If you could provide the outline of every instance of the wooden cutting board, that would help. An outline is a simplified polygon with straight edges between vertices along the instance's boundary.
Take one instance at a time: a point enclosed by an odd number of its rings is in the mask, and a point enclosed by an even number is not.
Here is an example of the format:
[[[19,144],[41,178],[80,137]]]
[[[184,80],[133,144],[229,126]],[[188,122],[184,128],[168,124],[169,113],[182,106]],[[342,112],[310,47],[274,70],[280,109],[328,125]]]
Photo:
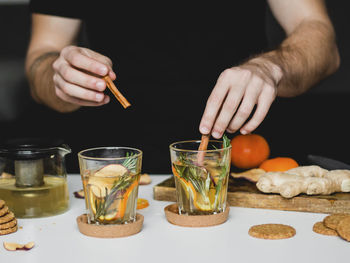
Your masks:
[[[284,198],[278,194],[268,194],[260,192],[257,188],[254,183],[250,182],[245,179],[235,179],[230,177],[229,181],[227,201],[230,206],[271,209],[290,211],[296,211],[322,213],[350,213],[350,193],[336,193],[331,195],[313,196],[309,196],[304,194],[288,199]],[[154,186],[153,191],[155,200],[176,202],[175,185],[173,175],[157,185]]]

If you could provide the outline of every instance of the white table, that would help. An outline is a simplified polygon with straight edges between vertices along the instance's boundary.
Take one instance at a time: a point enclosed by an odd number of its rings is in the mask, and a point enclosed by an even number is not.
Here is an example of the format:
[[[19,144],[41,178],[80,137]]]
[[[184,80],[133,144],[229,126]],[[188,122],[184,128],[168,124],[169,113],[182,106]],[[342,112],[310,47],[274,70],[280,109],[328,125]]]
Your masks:
[[[107,239],[94,238],[82,235],[77,228],[76,217],[84,212],[84,200],[74,198],[73,192],[82,188],[81,180],[79,175],[68,175],[68,182],[70,197],[70,209],[66,213],[52,217],[33,219],[19,219],[18,223],[22,228],[12,235],[0,236],[0,263],[7,263],[17,262],[22,263],[48,263],[86,263],[91,262],[95,263],[114,262],[126,263],[133,262],[190,262],[194,263],[215,262],[311,262],[348,262],[350,258],[350,243],[345,241],[338,237],[320,235],[313,232],[312,227],[314,223],[323,219],[325,214],[280,211],[272,210],[231,207],[230,216],[227,222],[218,226],[203,228],[188,228],[172,225],[165,219],[163,208],[170,203],[153,200],[153,186],[170,176],[168,175],[152,175],[152,185],[140,186],[139,197],[149,199],[150,207],[138,211],[144,215],[144,223],[142,231],[135,235],[123,238]],[[282,240],[265,240],[253,238],[248,235],[248,229],[253,225],[264,223],[283,223],[295,227],[297,233],[293,238]],[[9,242],[26,243],[33,240],[36,244],[33,250],[9,252],[2,247],[3,241]]]

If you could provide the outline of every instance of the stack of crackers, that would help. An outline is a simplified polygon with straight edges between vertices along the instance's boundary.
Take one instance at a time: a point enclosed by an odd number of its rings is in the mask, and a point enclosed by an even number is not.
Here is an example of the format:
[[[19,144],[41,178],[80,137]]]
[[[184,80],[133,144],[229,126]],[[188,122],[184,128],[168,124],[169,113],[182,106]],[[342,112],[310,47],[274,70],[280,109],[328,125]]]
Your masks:
[[[326,216],[323,220],[323,221],[315,223],[313,227],[313,231],[320,234],[334,236],[339,236],[345,240],[350,242],[350,214],[342,213],[335,213],[337,214],[333,214]]]
[[[16,232],[17,230],[17,221],[13,213],[9,209],[6,205],[4,201],[0,199],[0,235],[4,235]]]

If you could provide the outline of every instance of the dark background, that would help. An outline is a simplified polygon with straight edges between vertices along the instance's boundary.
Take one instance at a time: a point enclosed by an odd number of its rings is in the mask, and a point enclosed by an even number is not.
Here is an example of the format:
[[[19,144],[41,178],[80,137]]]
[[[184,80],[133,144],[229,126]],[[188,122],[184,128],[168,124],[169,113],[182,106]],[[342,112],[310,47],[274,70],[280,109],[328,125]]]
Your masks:
[[[314,87],[307,93],[295,98],[289,99],[277,98],[264,122],[255,132],[263,135],[268,141],[271,147],[271,157],[288,156],[295,158],[300,164],[308,164],[306,156],[310,154],[318,154],[350,163],[350,156],[348,152],[350,144],[349,136],[350,132],[348,116],[350,101],[350,56],[349,52],[350,34],[347,30],[350,23],[345,1],[329,1],[327,3],[330,16],[335,26],[341,59],[341,66],[337,72]],[[0,53],[0,135],[1,139],[28,136],[62,137],[72,149],[73,153],[67,156],[67,170],[70,174],[79,172],[76,152],[94,145],[93,139],[94,135],[89,133],[89,125],[94,125],[90,122],[82,120],[82,116],[79,111],[71,114],[60,114],[33,102],[29,94],[29,89],[24,74],[24,59],[30,33],[30,18],[26,1],[8,1],[2,0],[0,4],[0,20],[1,30]],[[271,47],[277,44],[284,38],[284,33],[271,15],[270,11],[266,10],[267,14],[266,25],[266,31]],[[84,145],[78,144],[77,135],[86,138]],[[99,111],[104,109],[92,109],[91,113]],[[111,138],[111,146],[113,143],[113,138]]]

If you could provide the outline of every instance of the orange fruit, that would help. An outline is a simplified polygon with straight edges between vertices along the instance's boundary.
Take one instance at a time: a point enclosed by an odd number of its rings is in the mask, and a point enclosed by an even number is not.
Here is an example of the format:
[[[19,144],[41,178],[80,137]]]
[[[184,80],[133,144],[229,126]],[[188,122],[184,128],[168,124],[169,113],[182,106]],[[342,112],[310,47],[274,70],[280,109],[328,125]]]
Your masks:
[[[240,134],[234,137],[231,141],[231,159],[232,163],[235,167],[244,169],[255,168],[257,167],[270,156],[270,148],[268,143],[264,137],[258,134],[248,134],[244,135]]]
[[[149,206],[149,203],[147,199],[139,198],[137,200],[137,209],[143,209]]]
[[[259,167],[267,172],[279,171],[280,172],[286,171],[288,170],[299,166],[297,162],[292,158],[288,157],[275,157],[277,158],[268,159],[263,162]]]

